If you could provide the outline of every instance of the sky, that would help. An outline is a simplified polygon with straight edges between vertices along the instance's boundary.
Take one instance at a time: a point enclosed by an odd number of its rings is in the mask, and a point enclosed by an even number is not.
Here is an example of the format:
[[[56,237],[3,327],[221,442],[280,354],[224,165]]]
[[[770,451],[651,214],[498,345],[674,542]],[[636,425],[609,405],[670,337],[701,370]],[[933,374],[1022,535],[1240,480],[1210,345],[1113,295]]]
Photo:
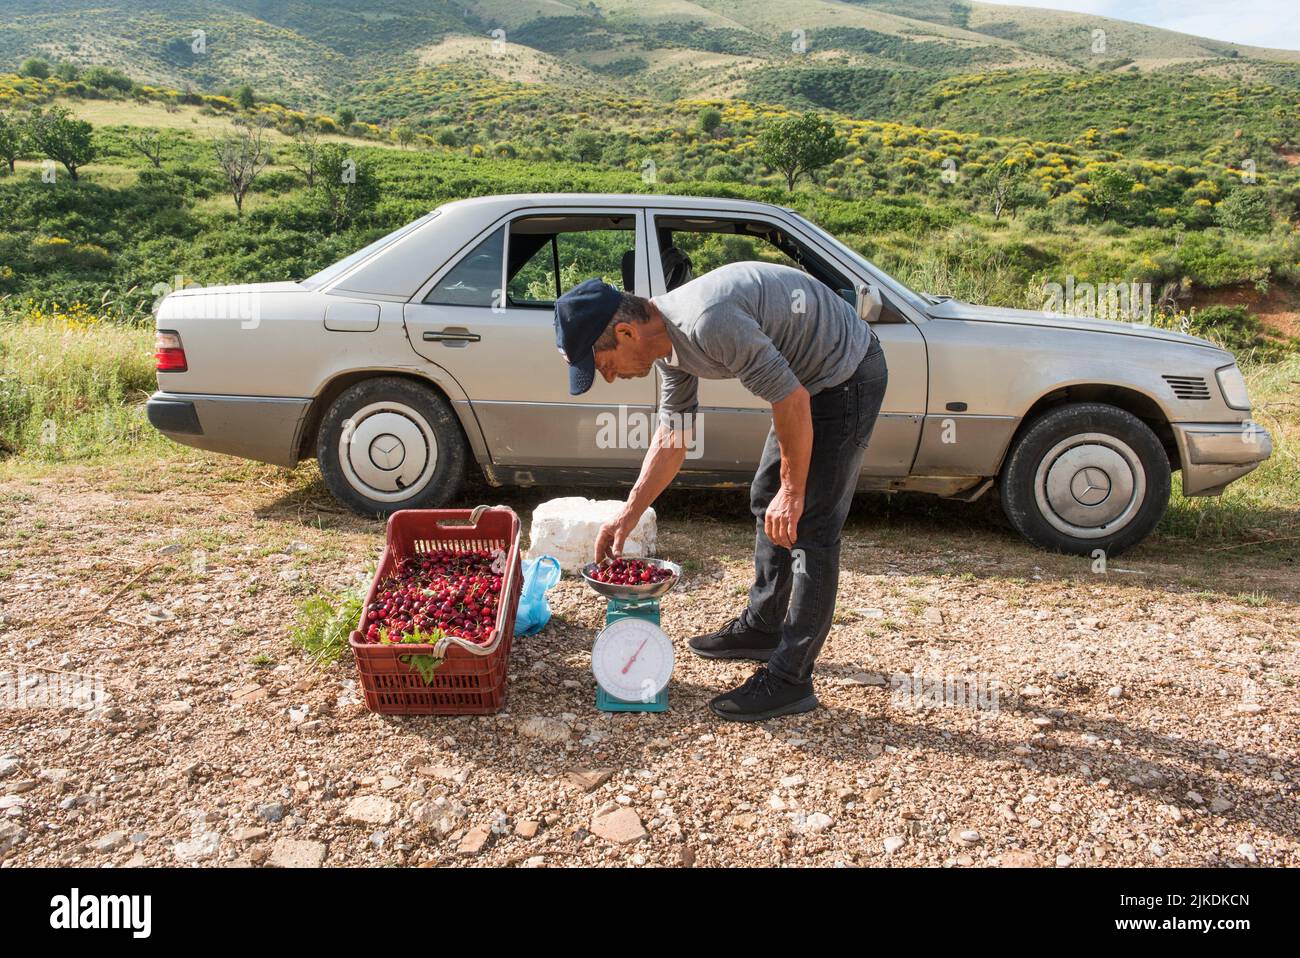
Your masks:
[[[1227,42],[1300,51],[1300,7],[1295,0],[1025,0],[1012,4],[997,0],[982,0],[987,3],[1048,8],[1095,14],[1159,27]]]

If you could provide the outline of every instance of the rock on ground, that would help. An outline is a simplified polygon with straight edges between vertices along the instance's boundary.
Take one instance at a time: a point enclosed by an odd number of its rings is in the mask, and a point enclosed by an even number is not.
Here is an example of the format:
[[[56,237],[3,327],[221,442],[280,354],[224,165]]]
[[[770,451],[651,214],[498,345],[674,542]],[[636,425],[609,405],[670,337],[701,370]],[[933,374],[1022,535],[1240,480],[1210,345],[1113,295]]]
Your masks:
[[[349,821],[378,825],[387,825],[392,823],[397,816],[397,807],[393,801],[384,797],[366,795],[354,798],[348,802],[344,814]]]
[[[281,868],[314,868],[321,867],[327,855],[327,846],[321,842],[283,838],[276,841],[266,862],[266,866]]]
[[[629,807],[618,807],[603,813],[599,812],[592,818],[589,829],[596,837],[619,844],[625,844],[637,841],[645,837],[647,833],[638,814]]]

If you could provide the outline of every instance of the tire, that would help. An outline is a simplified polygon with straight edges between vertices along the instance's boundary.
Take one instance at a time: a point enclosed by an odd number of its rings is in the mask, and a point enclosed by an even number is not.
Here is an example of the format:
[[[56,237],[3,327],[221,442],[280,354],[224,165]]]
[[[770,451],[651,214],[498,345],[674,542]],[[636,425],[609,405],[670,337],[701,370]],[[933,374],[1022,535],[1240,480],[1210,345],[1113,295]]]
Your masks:
[[[1100,549],[1108,556],[1118,555],[1142,541],[1161,520],[1169,501],[1171,477],[1169,462],[1160,440],[1148,426],[1131,413],[1107,404],[1088,402],[1057,406],[1033,420],[1014,442],[1003,469],[998,489],[1003,511],[1015,529],[1030,542],[1047,550],[1087,556]]]
[[[438,508],[452,499],[460,489],[465,473],[467,451],[461,428],[448,403],[433,390],[403,378],[382,377],[359,382],[343,391],[331,404],[322,419],[317,436],[317,460],[326,484],[335,498],[354,512],[369,517],[384,517],[402,508]]]

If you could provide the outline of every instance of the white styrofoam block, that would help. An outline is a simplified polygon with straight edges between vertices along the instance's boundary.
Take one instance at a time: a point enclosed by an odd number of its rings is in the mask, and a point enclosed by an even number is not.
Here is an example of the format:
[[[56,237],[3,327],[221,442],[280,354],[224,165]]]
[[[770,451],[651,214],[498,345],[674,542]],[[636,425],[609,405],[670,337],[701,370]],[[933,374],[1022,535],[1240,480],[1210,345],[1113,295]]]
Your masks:
[[[580,497],[565,497],[541,503],[533,511],[530,528],[530,546],[525,557],[532,559],[542,555],[554,555],[565,572],[575,572],[593,559],[596,538],[601,526],[615,517],[625,504],[619,500],[592,500]],[[656,517],[654,509],[650,507],[644,514],[626,541],[623,553],[630,556],[653,556],[656,542]]]

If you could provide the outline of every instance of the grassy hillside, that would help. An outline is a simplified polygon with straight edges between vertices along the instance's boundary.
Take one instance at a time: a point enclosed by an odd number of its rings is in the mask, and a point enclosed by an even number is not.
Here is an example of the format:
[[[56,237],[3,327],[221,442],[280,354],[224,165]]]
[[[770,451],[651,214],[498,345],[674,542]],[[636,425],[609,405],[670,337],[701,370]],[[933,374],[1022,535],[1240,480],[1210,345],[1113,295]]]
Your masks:
[[[147,319],[155,285],[182,274],[205,284],[301,277],[447,199],[495,192],[545,190],[675,191],[748,197],[795,206],[913,285],[938,293],[1015,306],[1030,305],[1044,281],[1146,282],[1165,295],[1170,310],[1185,310],[1213,290],[1291,288],[1300,285],[1300,238],[1286,220],[1297,189],[1297,171],[1260,169],[1257,183],[1246,186],[1231,165],[1210,162],[1188,166],[1126,157],[1110,144],[1047,143],[841,118],[846,155],[791,195],[758,155],[757,134],[783,111],[739,101],[717,104],[720,124],[707,134],[698,124],[701,102],[653,103],[574,95],[563,112],[532,84],[473,85],[457,92],[454,74],[428,70],[428,92],[451,98],[428,105],[439,119],[419,149],[394,148],[377,128],[354,126],[368,137],[335,135],[375,181],[377,201],[347,229],[332,229],[292,163],[293,146],[287,135],[270,132],[273,162],[254,183],[240,219],[212,160],[211,138],[232,129],[232,114],[215,108],[114,99],[69,100],[76,112],[95,121],[98,159],[83,168],[81,181],[42,182],[37,157],[20,160],[16,176],[0,178],[0,219],[9,227],[0,242],[0,292],[11,304],[114,304],[106,312],[128,321]],[[992,215],[981,172],[1006,161],[1020,169],[1033,189],[1015,215]],[[1273,204],[1273,219],[1248,230],[1221,215],[1240,195]],[[163,130],[163,168],[155,169],[131,144],[141,126]],[[1109,172],[1132,178],[1123,202],[1102,212],[1097,192]],[[253,112],[288,126],[311,116],[260,107]],[[0,76],[0,100],[20,89],[33,96],[31,83]],[[645,183],[640,172],[647,157],[656,161],[657,182]],[[953,182],[945,182],[943,161],[952,161]]]
[[[1143,69],[1157,69],[1178,62],[1196,61],[1207,58],[1254,59],[1300,64],[1300,52],[1259,48],[1189,35],[1140,24],[1082,13],[1034,8],[1030,5],[1018,7],[979,3],[961,4],[971,9],[966,21],[970,30],[1004,38],[1024,48],[1082,61],[1101,59],[1125,61]],[[1094,49],[1096,29],[1105,32],[1105,49],[1099,52]]]
[[[1298,58],[1074,15],[940,0],[655,0],[342,3],[182,2],[168,5],[0,0],[0,65],[46,56],[51,77],[0,74],[0,110],[19,118],[30,108],[61,104],[94,125],[95,156],[76,183],[40,178],[42,155],[28,143],[12,176],[0,176],[0,314],[12,323],[145,326],[160,284],[269,280],[305,276],[446,199],[503,191],[649,191],[741,196],[795,206],[911,285],[933,292],[997,304],[1038,307],[1046,282],[1149,283],[1163,323],[1212,335],[1254,359],[1272,361],[1294,349],[1300,284],[1300,91]],[[789,193],[758,147],[769,126],[808,107],[822,111],[841,140],[843,155]],[[345,148],[374,188],[372,204],[340,223],[294,166],[295,134],[304,129]],[[214,161],[212,140],[249,123],[264,125],[272,157],[238,215]],[[157,169],[132,145],[142,130],[159,130],[164,154]],[[30,447],[34,412],[13,418],[4,443]],[[1015,174],[1016,194],[1004,209],[995,200],[999,170]],[[1106,29],[1107,56],[1077,46],[1093,29]],[[135,374],[122,374],[102,395],[128,395]],[[195,29],[204,30],[201,53],[191,47]],[[654,183],[640,175],[651,160]]]
[[[602,73],[610,91],[659,95],[729,95],[751,73],[772,69],[799,71],[829,63],[891,73],[920,74],[931,83],[955,73],[1001,69],[1070,72],[1177,69],[1180,75],[1236,66],[1258,80],[1296,85],[1287,67],[1300,66],[1300,54],[1245,47],[1113,20],[1062,12],[941,0],[456,0],[381,0],[363,5],[337,0],[290,0],[286,2],[177,0],[164,6],[140,0],[0,0],[0,69],[13,69],[29,56],[127,68],[140,82],[212,92],[230,84],[249,83],[261,93],[306,105],[333,107],[349,98],[358,79],[418,68],[424,52],[454,38],[493,39],[532,48],[574,66]],[[803,75],[792,95],[829,105],[838,76]],[[791,84],[758,81],[770,93],[781,95]],[[857,106],[877,110],[883,103],[858,96]],[[919,119],[912,114],[867,114],[876,118]],[[1105,50],[1096,51],[1096,30],[1105,31]]]

